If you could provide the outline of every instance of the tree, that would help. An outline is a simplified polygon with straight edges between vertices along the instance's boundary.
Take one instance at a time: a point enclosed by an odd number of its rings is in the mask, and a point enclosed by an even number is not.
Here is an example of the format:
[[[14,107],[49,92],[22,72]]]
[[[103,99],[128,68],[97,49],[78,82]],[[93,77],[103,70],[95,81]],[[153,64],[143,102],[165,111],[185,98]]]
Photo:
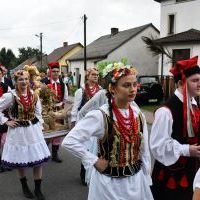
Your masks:
[[[7,51],[5,47],[3,47],[0,51],[0,63],[5,66],[6,66],[7,69],[13,69],[11,68],[15,67],[16,63],[16,57],[14,53],[13,53],[11,49],[7,49]]]
[[[40,61],[40,50],[36,48],[28,47],[24,48],[26,47],[23,47],[18,49],[19,53],[19,55],[17,59],[17,63],[20,64],[26,60],[31,58],[36,57],[38,61],[39,59]]]

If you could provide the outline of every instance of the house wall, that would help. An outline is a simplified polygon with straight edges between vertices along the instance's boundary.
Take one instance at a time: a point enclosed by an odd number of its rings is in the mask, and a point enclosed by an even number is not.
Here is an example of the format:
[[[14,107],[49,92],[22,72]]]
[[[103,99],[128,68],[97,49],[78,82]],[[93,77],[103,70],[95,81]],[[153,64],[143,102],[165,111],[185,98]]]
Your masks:
[[[200,14],[199,10],[200,6],[200,1],[198,0],[190,0],[183,2],[176,3],[176,0],[169,0],[161,3],[161,16],[160,37],[164,37],[168,36],[168,23],[169,23],[168,19],[168,15],[173,14],[175,14],[175,33],[186,31],[192,28],[200,30],[200,22],[199,24]]]
[[[151,52],[147,49],[145,44],[144,43],[141,38],[142,36],[146,36],[150,37],[151,36],[159,38],[159,34],[153,27],[149,27],[143,31],[139,34],[130,40],[108,55],[108,58],[102,61],[119,61],[123,58],[127,58],[128,60],[128,64],[130,64],[136,67],[140,75],[153,75],[158,74],[158,57],[153,57]]]
[[[74,77],[74,82],[77,86],[77,78],[78,76],[76,68],[77,70],[78,68],[80,75],[81,73],[81,85],[85,84],[84,83],[85,72],[84,69],[84,62],[83,60],[81,61],[70,61],[69,63],[69,67],[70,67],[69,71],[71,71]],[[87,67],[91,67],[95,66],[95,60],[87,60]]]
[[[59,62],[59,63],[61,67],[61,71],[66,72],[67,72],[67,66],[69,65],[68,60],[68,59],[79,51],[83,48],[80,44],[79,46],[77,46],[70,51],[57,61]]]
[[[171,45],[165,46],[169,51],[172,55],[172,50],[175,49],[188,49],[189,47],[190,51],[190,57],[197,56],[195,55],[200,55],[200,44],[181,44],[177,45],[177,44],[175,45]],[[163,74],[166,75],[170,75],[169,70],[172,66],[171,61],[170,63],[170,59],[169,59],[165,56],[164,55],[163,66]],[[161,73],[161,59],[159,59],[159,73]],[[200,64],[200,59],[198,62],[199,66]]]

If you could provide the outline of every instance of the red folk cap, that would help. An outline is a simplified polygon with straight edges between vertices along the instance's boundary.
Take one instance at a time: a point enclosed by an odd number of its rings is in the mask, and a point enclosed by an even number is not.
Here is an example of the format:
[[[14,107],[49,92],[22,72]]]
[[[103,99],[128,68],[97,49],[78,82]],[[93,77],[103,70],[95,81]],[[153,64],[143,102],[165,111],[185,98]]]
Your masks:
[[[170,70],[170,72],[174,75],[172,76],[177,76],[182,74],[183,73],[184,73],[186,77],[192,76],[191,75],[196,73],[200,73],[200,69],[197,63],[198,63],[198,56],[194,56],[196,57],[193,57],[187,60],[181,60],[176,62],[175,66],[173,66]]]
[[[49,62],[48,65],[50,69],[57,68],[59,68],[59,63],[57,62]]]

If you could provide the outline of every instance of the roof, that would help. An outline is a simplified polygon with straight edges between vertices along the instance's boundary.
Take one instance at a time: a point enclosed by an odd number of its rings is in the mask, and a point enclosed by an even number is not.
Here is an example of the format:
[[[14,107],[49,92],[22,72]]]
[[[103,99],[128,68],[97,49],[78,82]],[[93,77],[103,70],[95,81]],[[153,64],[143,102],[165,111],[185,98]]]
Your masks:
[[[16,67],[11,70],[10,71],[11,74],[16,71],[19,70],[24,69],[22,68],[26,65],[31,65],[38,60],[37,59],[36,57],[32,57],[34,58],[30,58],[26,60]]]
[[[94,41],[87,46],[87,59],[103,59],[107,57],[109,53],[110,53],[128,41],[147,28],[151,26],[152,27],[158,32],[159,32],[157,28],[151,23],[145,25],[130,29],[118,32],[117,34],[113,35],[110,34],[106,35],[103,36]],[[76,54],[69,59],[70,61],[83,60],[84,58],[84,49],[82,49]]]
[[[83,47],[81,43],[77,43],[73,44],[60,47],[56,49],[51,53],[48,55],[48,62],[58,61],[59,59],[63,57],[63,56],[74,48],[78,46],[82,46]]]
[[[199,43],[200,41],[200,31],[195,29],[189,29],[191,30],[187,30],[187,31],[172,35],[165,37],[155,40],[156,42],[164,44],[167,43],[184,43],[182,42],[186,43],[191,42]]]

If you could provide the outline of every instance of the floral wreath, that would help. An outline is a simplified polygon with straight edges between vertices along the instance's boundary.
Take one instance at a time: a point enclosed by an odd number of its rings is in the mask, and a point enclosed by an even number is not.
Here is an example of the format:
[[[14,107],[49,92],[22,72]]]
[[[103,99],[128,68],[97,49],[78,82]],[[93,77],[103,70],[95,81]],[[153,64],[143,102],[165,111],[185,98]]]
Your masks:
[[[105,78],[110,72],[112,77],[111,80],[114,83],[121,77],[125,75],[125,76],[128,75],[135,75],[135,76],[137,75],[137,71],[133,66],[129,65],[124,65],[123,63],[120,62],[116,63],[112,63],[106,66],[103,71],[103,78]]]

